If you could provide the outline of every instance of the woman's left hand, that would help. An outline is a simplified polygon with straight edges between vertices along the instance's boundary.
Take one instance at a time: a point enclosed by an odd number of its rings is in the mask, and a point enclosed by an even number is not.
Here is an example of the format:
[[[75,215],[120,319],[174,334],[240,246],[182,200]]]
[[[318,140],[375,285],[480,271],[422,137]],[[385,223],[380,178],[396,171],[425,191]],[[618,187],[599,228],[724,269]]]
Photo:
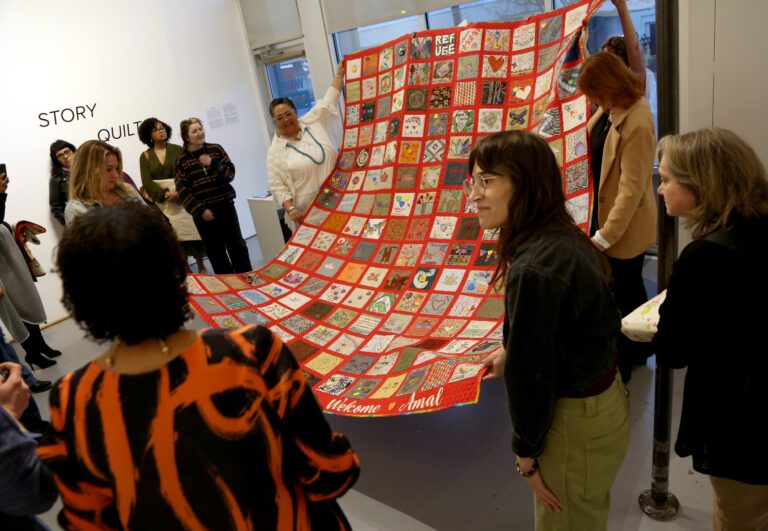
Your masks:
[[[545,507],[551,512],[561,512],[562,508],[560,502],[553,492],[548,489],[541,474],[540,468],[534,474],[529,477],[525,478],[534,494]],[[533,466],[534,462],[534,458],[523,458],[517,457],[518,467],[524,472],[529,471]]]
[[[343,83],[345,70],[345,61],[343,60],[338,64],[335,76],[331,83],[331,87],[332,87],[340,91]]]
[[[211,157],[207,154],[202,154],[199,158],[200,163],[206,168],[210,166],[212,161]]]

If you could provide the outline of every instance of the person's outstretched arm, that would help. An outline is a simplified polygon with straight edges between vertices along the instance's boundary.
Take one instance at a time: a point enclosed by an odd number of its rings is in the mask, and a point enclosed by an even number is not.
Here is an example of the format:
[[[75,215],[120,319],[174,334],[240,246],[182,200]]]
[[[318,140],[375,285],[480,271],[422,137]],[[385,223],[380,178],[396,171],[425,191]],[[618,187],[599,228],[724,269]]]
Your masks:
[[[646,80],[646,66],[644,57],[637,34],[636,29],[632,20],[627,4],[627,0],[611,0],[617,10],[620,20],[628,55],[629,68],[638,76],[641,81],[643,90],[645,90]]]
[[[320,122],[328,133],[337,149],[340,142],[342,130],[342,122],[338,107],[344,80],[345,62],[341,61],[338,66],[334,78],[324,96],[316,102],[312,109],[305,114],[301,119],[302,123],[309,125]]]

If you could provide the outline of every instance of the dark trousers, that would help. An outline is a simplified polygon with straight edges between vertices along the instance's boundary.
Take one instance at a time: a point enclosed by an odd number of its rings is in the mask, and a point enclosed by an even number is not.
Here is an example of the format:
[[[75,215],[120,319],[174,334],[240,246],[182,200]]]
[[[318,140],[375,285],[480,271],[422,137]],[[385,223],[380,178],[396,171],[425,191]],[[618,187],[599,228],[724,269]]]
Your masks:
[[[23,365],[20,362],[17,354],[12,346],[6,342],[1,330],[0,331],[0,362],[11,362],[21,365],[23,379],[27,385],[34,385],[37,381],[34,375]],[[21,416],[20,420],[25,427],[30,431],[41,433],[45,430],[47,423],[42,420],[38,407],[33,397],[30,397],[29,403],[26,409]]]
[[[213,221],[205,221],[199,216],[194,216],[194,221],[205,247],[213,269],[214,273],[219,274],[239,273],[251,271],[252,269],[247,246],[242,236],[236,210],[233,203],[221,203],[207,206],[212,212],[214,217]]]
[[[635,257],[628,259],[619,259],[607,256],[612,270],[613,282],[611,288],[617,305],[623,318],[648,300],[642,276],[645,252]],[[618,362],[623,381],[628,381],[631,373],[632,365],[644,363],[649,354],[647,344],[637,343],[630,340],[620,332],[617,340]]]
[[[5,341],[5,337],[0,329],[0,362],[10,362],[18,364],[21,366],[23,380],[28,386],[37,383],[37,380],[31,371],[24,365],[20,361],[16,352],[12,346]]]

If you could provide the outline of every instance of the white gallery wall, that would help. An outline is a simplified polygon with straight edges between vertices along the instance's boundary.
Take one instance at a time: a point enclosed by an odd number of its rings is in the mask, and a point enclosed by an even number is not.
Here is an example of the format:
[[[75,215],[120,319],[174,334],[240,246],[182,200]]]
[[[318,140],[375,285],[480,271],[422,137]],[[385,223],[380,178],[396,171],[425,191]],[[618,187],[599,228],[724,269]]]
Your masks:
[[[762,51],[768,49],[768,33],[763,29],[768,16],[768,3],[764,0],[681,0],[679,13],[680,25],[680,131],[685,132],[705,127],[723,127],[732,130],[747,140],[756,151],[764,165],[768,168],[768,106],[764,105],[766,85],[768,81],[768,60]],[[691,241],[690,232],[680,225],[678,244],[679,252]]]
[[[763,52],[768,48],[768,33],[764,28],[768,15],[768,3],[763,0],[680,0],[680,129],[684,132],[703,127],[724,127],[732,130],[747,140],[757,152],[764,164],[768,167],[768,106],[764,105],[766,85],[768,81],[768,60]]]
[[[116,145],[123,153],[125,170],[140,186],[139,155],[145,148],[137,138],[137,125],[143,119],[154,115],[174,127],[172,141],[181,144],[179,121],[192,115],[203,119],[208,141],[222,144],[236,165],[237,209],[245,237],[255,234],[246,198],[267,190],[265,162],[269,139],[263,110],[258,101],[253,66],[238,0],[74,0],[64,3],[54,0],[0,0],[0,163],[7,163],[9,182],[6,220],[12,223],[24,218],[45,226],[49,231],[40,237],[41,245],[31,247],[45,269],[51,271],[53,252],[62,229],[48,208],[49,144],[59,137],[76,145],[97,137]],[[67,315],[59,301],[61,297],[60,278],[51,272],[39,280],[38,287],[51,322]],[[112,286],[104,286],[105,303],[120,300],[120,278]]]

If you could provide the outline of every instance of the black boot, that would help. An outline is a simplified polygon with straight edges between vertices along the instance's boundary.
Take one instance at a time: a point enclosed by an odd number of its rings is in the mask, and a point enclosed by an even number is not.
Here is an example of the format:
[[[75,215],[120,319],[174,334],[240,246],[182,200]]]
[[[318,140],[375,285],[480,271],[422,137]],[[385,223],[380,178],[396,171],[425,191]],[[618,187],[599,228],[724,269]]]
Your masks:
[[[32,340],[38,351],[49,358],[59,357],[62,353],[59,351],[54,349],[48,345],[42,335],[39,325],[27,323],[23,323],[29,332],[30,336],[28,340]]]
[[[47,432],[50,424],[42,419],[37,405],[34,399],[30,397],[29,404],[20,417],[20,421],[25,428],[30,431],[42,434]]]
[[[50,360],[39,353],[28,353],[24,359],[27,364],[33,369],[35,369],[35,366],[42,369],[48,368],[58,363],[54,360]]]
[[[39,351],[32,337],[31,337],[21,343],[22,346],[26,353],[25,358],[26,363],[32,368],[36,366],[43,369],[50,367],[56,364],[56,361],[50,360],[42,355]]]
[[[52,388],[52,382],[45,380],[37,380],[36,383],[28,386],[30,391],[33,393],[39,393],[47,391]]]

